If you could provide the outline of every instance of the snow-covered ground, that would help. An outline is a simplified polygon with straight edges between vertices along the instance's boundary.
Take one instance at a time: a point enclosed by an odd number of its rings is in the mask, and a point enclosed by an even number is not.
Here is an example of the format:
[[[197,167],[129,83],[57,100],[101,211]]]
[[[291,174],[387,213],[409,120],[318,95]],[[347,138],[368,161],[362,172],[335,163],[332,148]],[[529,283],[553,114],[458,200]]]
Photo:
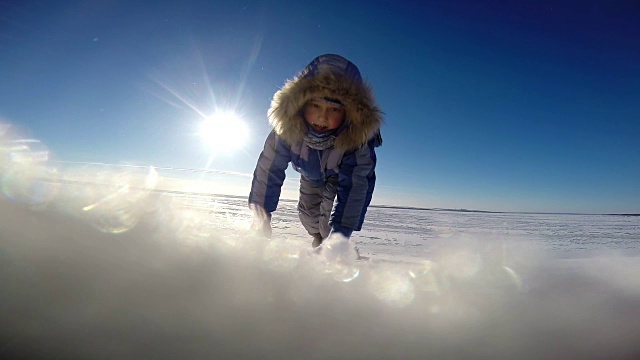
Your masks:
[[[158,180],[153,170],[144,176],[106,171],[57,174],[38,168],[5,169],[0,204],[0,355],[4,358],[28,357],[49,358],[359,358],[376,359],[405,358],[637,358],[640,354],[640,273],[640,217],[611,216],[472,213],[372,207],[363,230],[352,237],[366,261],[328,262],[310,251],[310,239],[298,222],[295,202],[283,201],[274,216],[271,242],[250,236],[247,230],[251,221],[245,198],[153,190]]]

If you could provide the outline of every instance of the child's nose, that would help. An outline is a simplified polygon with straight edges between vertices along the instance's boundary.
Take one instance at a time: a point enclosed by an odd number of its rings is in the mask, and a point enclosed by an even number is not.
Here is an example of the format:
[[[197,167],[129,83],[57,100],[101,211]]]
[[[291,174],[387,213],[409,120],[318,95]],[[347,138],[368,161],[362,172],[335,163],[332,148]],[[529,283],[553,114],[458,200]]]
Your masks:
[[[320,115],[320,119],[324,121],[328,119],[329,114],[329,110],[328,109],[324,109],[326,110],[321,111]]]

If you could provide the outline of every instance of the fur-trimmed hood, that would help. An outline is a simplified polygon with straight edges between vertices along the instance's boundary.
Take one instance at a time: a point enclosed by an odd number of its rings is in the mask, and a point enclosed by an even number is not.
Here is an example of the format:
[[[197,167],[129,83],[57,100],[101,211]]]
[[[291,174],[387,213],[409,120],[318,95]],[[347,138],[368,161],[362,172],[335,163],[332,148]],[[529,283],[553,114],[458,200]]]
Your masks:
[[[293,79],[286,82],[283,87],[274,94],[268,114],[270,123],[278,136],[291,145],[302,141],[307,131],[307,127],[302,112],[304,105],[313,98],[328,98],[338,100],[345,106],[345,129],[339,133],[335,141],[335,148],[346,151],[360,147],[379,132],[382,122],[382,113],[376,104],[371,86],[363,81],[358,68],[348,60],[338,55],[326,54],[316,58],[308,65]]]

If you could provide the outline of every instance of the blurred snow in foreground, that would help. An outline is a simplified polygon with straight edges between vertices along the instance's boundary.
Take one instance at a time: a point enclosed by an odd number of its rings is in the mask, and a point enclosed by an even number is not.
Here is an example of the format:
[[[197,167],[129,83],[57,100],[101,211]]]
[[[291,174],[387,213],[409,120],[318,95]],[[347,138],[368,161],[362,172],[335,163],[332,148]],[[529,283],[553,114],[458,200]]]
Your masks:
[[[96,165],[53,167],[39,143],[12,139],[5,127],[0,160],[2,187],[0,227],[0,353],[2,357],[73,358],[459,358],[633,358],[639,356],[640,266],[636,253],[640,242],[638,217],[608,217],[440,212],[418,210],[371,208],[365,229],[352,237],[365,260],[358,260],[352,244],[341,242],[326,245],[318,254],[311,251],[311,240],[298,223],[294,202],[283,201],[274,218],[274,234],[271,242],[248,235],[251,216],[244,198],[217,196],[167,189],[161,172],[153,168]]]

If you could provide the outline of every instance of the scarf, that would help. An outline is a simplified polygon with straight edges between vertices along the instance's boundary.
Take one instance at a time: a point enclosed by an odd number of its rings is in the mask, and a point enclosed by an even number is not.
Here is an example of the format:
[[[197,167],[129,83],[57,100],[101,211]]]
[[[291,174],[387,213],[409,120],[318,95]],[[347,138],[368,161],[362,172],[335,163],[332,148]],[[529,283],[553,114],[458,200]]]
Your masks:
[[[317,150],[325,150],[330,148],[334,146],[335,141],[336,137],[336,131],[321,133],[315,132],[313,129],[309,128],[303,140],[306,145],[311,148]]]
[[[305,123],[307,130],[303,140],[306,145],[312,149],[319,150],[325,150],[330,148],[334,146],[337,136],[344,131],[347,127],[347,121],[345,120],[340,127],[332,131],[322,132],[317,132],[309,125]]]

